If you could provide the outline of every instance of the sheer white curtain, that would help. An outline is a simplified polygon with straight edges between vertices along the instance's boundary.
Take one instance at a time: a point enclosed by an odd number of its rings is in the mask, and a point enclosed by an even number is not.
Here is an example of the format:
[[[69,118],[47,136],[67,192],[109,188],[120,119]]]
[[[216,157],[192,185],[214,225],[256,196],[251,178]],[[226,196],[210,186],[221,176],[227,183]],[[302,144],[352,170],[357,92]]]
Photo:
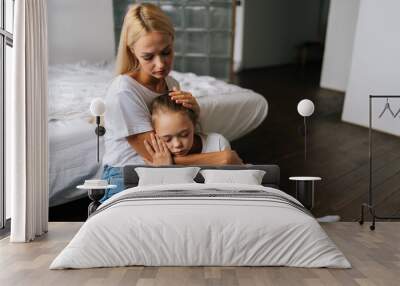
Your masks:
[[[15,2],[14,43],[13,91],[9,102],[10,109],[6,111],[6,118],[8,142],[7,151],[8,177],[11,190],[11,233],[10,242],[28,242],[48,231],[48,147],[47,124],[47,66],[48,62],[47,43],[47,7],[46,0],[20,0]]]

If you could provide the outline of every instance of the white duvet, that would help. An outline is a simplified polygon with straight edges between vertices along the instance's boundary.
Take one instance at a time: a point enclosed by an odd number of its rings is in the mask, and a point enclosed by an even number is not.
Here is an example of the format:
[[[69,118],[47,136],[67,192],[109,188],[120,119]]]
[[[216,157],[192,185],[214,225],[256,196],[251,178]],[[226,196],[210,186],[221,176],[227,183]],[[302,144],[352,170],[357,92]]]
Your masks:
[[[350,268],[350,264],[313,217],[288,204],[254,198],[217,197],[203,197],[159,198],[118,201],[121,197],[129,195],[134,192],[176,190],[194,190],[215,189],[222,191],[260,190],[285,197],[298,203],[295,199],[276,189],[259,186],[224,184],[181,184],[173,185],[138,187],[125,190],[106,201],[98,210],[104,209],[89,218],[72,240],[51,264],[50,269],[104,267],[136,265],[155,266],[198,266],[202,265],[227,266],[282,266]]]

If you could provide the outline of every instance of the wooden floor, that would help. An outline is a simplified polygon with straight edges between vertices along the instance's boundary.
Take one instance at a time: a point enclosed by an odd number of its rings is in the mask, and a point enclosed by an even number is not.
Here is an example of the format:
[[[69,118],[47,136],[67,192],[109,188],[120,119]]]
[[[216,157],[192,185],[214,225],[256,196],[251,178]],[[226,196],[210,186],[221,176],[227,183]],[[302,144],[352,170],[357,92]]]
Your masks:
[[[25,244],[10,244],[7,238],[0,240],[0,285],[4,286],[13,285],[44,285],[60,286],[85,285],[166,285],[170,286],[187,285],[225,285],[229,286],[240,285],[244,286],[281,285],[344,285],[348,286],[355,285],[380,285],[384,286],[399,285],[400,261],[400,223],[396,222],[378,223],[376,231],[370,231],[367,224],[362,226],[353,222],[343,222],[322,225],[328,234],[342,251],[352,264],[353,269],[315,269],[280,267],[129,267],[76,270],[48,270],[49,265],[56,256],[66,245],[81,226],[80,222],[70,223],[55,222],[50,224],[49,233],[31,243]]]
[[[236,83],[243,87],[252,89],[267,98],[270,108],[267,118],[255,131],[232,143],[233,148],[238,151],[241,157],[254,164],[275,163],[281,167],[281,189],[294,195],[294,184],[288,181],[289,176],[307,175],[323,177],[322,181],[317,183],[315,208],[311,211],[317,217],[329,214],[341,215],[342,221],[355,221],[360,215],[360,205],[367,200],[369,176],[368,139],[368,129],[341,121],[342,108],[344,100],[344,93],[325,89],[319,87],[320,75],[320,66],[316,65],[299,68],[294,65],[245,71],[237,75]],[[400,138],[379,132],[373,132],[373,181],[374,201],[378,215],[383,216],[395,215],[400,216]],[[302,119],[297,112],[297,103],[304,98],[311,99],[315,104],[315,112],[309,121],[308,156],[304,162],[304,142],[301,133]]]
[[[277,163],[281,168],[281,189],[290,194],[294,194],[294,184],[288,181],[289,176],[309,175],[323,177],[322,181],[317,183],[315,207],[312,212],[318,217],[329,214],[339,214],[343,221],[354,221],[360,216],[360,204],[367,201],[369,175],[368,144],[368,129],[340,121],[344,97],[344,93],[320,88],[319,83],[321,68],[317,64],[300,68],[294,64],[286,66],[242,71],[236,75],[235,83],[245,88],[250,88],[264,96],[269,101],[269,112],[267,118],[257,129],[240,139],[232,142],[232,146],[247,163],[258,164]],[[374,175],[373,180],[375,199],[378,215],[383,216],[395,214],[400,216],[400,138],[374,131]],[[72,203],[50,209],[50,221],[82,221],[86,218],[88,199],[83,199]],[[297,103],[305,97],[314,101],[316,109],[309,121],[308,158],[304,161],[304,143],[301,131],[303,122],[297,111]]]

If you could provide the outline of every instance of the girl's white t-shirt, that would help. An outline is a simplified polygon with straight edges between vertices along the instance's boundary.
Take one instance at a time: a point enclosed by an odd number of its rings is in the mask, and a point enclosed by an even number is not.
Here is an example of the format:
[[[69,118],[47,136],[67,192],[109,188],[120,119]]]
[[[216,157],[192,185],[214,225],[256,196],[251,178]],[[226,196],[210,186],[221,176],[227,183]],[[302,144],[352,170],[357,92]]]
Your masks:
[[[198,134],[201,138],[202,142],[202,153],[217,152],[231,149],[229,141],[222,135],[217,133],[211,133],[207,134]]]

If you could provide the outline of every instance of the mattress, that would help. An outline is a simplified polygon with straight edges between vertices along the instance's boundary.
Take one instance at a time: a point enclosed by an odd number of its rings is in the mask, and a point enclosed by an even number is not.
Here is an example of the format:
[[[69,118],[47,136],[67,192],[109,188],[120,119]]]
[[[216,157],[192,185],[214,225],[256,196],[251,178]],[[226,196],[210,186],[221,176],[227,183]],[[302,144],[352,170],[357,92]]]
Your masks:
[[[231,184],[204,184],[192,183],[188,184],[141,186],[125,190],[107,200],[99,208],[84,224],[72,240],[52,262],[49,269],[108,267],[137,265],[154,266],[277,266],[351,268],[350,264],[343,254],[330,239],[318,223],[298,201],[279,190],[262,186]]]
[[[85,179],[99,176],[100,166],[97,162],[97,138],[94,132],[94,126],[90,124],[86,119],[76,118],[68,120],[51,120],[48,125],[49,129],[49,198],[50,206],[62,204],[86,196],[86,191],[76,189],[76,186],[84,182]]]

